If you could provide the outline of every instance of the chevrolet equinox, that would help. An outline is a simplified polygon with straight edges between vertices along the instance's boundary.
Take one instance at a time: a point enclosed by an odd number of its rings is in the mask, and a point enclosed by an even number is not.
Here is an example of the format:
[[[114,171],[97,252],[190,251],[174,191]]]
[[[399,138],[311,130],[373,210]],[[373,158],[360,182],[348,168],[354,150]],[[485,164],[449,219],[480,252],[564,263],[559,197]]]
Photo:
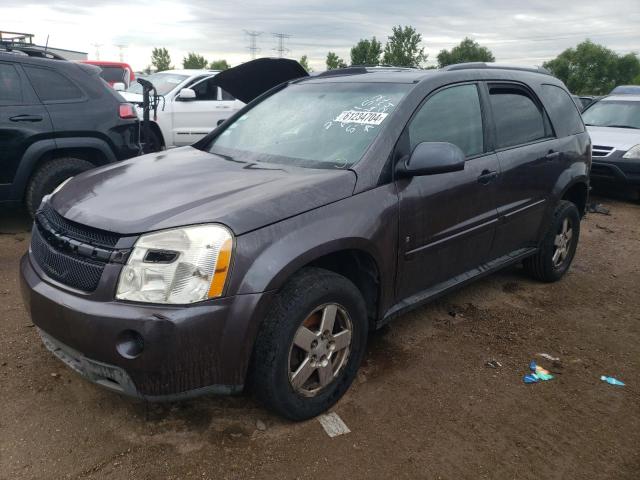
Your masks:
[[[569,268],[575,253],[588,194],[592,144],[566,86],[543,70],[467,63],[439,70],[352,67],[311,77],[285,61],[262,59],[218,75],[221,87],[249,104],[194,145],[101,167],[74,177],[45,198],[36,215],[30,248],[20,264],[24,300],[47,348],[85,378],[112,390],[151,401],[179,399],[205,393],[235,393],[247,386],[268,407],[293,420],[307,419],[331,407],[350,387],[363,357],[369,333],[410,309],[501,268],[520,262],[534,278],[547,282],[559,280]]]

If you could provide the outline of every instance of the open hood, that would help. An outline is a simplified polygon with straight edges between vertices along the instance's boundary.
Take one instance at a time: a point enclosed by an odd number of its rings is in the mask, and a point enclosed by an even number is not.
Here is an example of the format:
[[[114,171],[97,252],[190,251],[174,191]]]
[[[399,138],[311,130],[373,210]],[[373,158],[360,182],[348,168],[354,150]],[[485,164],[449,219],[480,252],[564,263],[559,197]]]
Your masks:
[[[247,103],[274,87],[284,82],[308,76],[307,71],[295,60],[280,58],[259,58],[221,72],[214,77],[216,84],[242,102]]]

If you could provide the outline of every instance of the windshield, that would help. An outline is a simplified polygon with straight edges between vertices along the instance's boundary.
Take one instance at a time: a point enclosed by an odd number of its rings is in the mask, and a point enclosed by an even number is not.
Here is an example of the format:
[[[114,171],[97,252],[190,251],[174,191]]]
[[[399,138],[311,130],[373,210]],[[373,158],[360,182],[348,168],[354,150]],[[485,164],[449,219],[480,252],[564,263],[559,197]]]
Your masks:
[[[640,101],[601,101],[596,103],[583,113],[583,118],[586,125],[591,126],[598,126],[611,127],[640,129]]]
[[[267,98],[238,119],[210,144],[210,152],[233,156],[242,160],[281,163],[313,168],[348,168],[360,159],[405,94],[413,86],[406,84],[364,83],[337,83],[323,82],[294,84]]]
[[[156,73],[145,78],[155,86],[158,95],[165,95],[175,88],[178,85],[187,79],[188,75],[183,75],[171,73],[164,73]],[[139,83],[135,82],[125,91],[129,92],[142,94],[142,87]]]
[[[118,82],[122,82],[126,84],[128,77],[128,73],[123,67],[100,66],[101,70],[100,75],[104,80],[111,84]]]

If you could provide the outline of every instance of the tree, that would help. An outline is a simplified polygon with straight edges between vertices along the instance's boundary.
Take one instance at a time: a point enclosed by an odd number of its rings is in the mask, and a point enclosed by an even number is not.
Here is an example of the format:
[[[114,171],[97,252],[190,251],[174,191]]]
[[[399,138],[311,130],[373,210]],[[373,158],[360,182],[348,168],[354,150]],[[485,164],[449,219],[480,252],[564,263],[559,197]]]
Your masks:
[[[604,46],[596,44],[587,39],[579,44],[574,48],[567,49],[551,61],[546,62],[542,65],[549,70],[566,84],[570,91],[579,95],[603,95],[609,93],[616,85],[632,83],[635,77],[640,76],[640,60],[632,53],[622,56]]]
[[[202,56],[194,52],[190,52],[187,56],[183,58],[183,69],[205,69],[208,63],[206,59]]]
[[[170,56],[166,48],[153,48],[151,62],[155,68],[157,72],[168,70],[172,69]]]
[[[362,39],[354,46],[352,48],[350,53],[352,65],[379,65],[382,52],[382,46],[381,42],[377,41],[375,35],[371,40],[367,39]]]
[[[326,62],[327,70],[331,70],[340,68],[344,68],[347,66],[343,59],[342,59],[334,52],[328,52]]]
[[[311,72],[312,70],[308,63],[308,59],[307,55],[303,55],[300,59],[299,62],[307,72]]]
[[[486,47],[481,46],[475,41],[467,37],[449,51],[445,49],[441,50],[437,57],[439,69],[448,65],[468,62],[494,62],[495,58],[491,51]]]
[[[209,68],[213,70],[225,70],[230,68],[230,67],[229,63],[224,59],[220,60],[211,61],[209,67]]]
[[[407,67],[418,67],[427,60],[427,54],[424,53],[424,48],[420,47],[422,36],[411,26],[403,27],[400,25],[393,27],[393,34],[389,36],[384,50],[383,63],[389,65]]]

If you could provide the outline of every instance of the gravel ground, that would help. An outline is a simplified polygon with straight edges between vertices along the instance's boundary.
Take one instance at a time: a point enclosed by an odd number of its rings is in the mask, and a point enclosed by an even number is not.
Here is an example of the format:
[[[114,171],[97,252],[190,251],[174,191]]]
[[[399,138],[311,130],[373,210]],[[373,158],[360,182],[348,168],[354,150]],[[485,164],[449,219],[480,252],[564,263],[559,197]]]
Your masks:
[[[353,387],[334,409],[352,432],[330,439],[316,419],[294,425],[271,414],[247,396],[203,398],[177,404],[149,405],[114,394],[83,381],[44,349],[21,303],[17,274],[19,257],[29,248],[28,220],[19,214],[0,214],[0,470],[0,479],[108,478],[112,479],[253,478],[504,478],[639,479],[640,471],[640,204],[602,198],[612,215],[590,214],[582,225],[582,237],[572,270],[557,284],[537,284],[515,268],[494,275],[402,317],[372,337],[366,360]],[[531,385],[521,383],[530,360],[535,358],[557,375],[551,382]],[[625,380],[627,387],[611,387],[598,379],[604,373]],[[538,355],[544,352],[561,359],[555,363]],[[486,366],[495,359],[501,366]]]

